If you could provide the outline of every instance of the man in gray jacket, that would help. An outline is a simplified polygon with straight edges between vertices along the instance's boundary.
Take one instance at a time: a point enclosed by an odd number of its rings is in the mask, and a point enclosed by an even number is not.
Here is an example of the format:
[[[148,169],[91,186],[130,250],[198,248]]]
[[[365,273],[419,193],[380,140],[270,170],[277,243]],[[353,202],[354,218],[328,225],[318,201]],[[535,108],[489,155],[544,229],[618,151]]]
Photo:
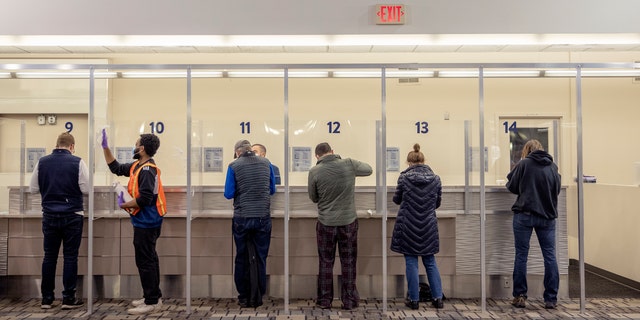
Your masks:
[[[343,159],[334,153],[329,144],[325,142],[317,145],[315,149],[315,155],[318,160],[316,166],[310,169],[308,179],[308,191],[310,199],[318,206],[318,221],[316,226],[319,261],[319,269],[316,304],[321,308],[326,309],[331,308],[333,297],[333,268],[335,260],[336,243],[339,251],[342,275],[341,300],[343,309],[350,310],[359,306],[359,296],[356,286],[357,241],[358,223],[356,215],[354,194],[355,186],[355,177],[360,176],[368,176],[372,174],[372,167],[368,164],[352,159]]]

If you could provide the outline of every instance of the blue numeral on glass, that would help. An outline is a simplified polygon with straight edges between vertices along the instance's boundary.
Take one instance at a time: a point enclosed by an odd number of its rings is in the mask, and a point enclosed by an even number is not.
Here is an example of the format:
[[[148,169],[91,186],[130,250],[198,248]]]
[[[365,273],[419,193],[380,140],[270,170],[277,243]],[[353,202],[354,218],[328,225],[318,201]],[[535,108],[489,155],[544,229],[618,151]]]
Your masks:
[[[420,134],[424,134],[428,133],[429,129],[428,126],[428,122],[424,121],[420,122],[416,122],[415,124],[416,128],[416,133]]]
[[[503,122],[503,123],[505,130],[504,132],[507,133],[510,131],[517,133],[517,128],[516,121],[512,121],[514,122],[510,125],[509,125],[508,121]]]
[[[330,122],[332,121],[328,122],[327,121],[328,130],[330,134],[339,134],[340,132],[340,122],[336,121]]]
[[[240,125],[242,129],[242,134],[249,134],[251,133],[250,122],[241,122]]]
[[[154,134],[160,134],[164,132],[164,123],[162,122],[152,122],[148,125],[150,125],[151,133]]]

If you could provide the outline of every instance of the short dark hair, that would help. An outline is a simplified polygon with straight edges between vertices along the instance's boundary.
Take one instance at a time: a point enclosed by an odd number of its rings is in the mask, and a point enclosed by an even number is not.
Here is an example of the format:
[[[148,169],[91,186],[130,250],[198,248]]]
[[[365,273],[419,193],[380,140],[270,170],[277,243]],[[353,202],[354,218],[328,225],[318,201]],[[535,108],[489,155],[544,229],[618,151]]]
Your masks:
[[[315,153],[317,157],[322,156],[328,153],[332,150],[330,146],[327,142],[323,142],[323,143],[318,144],[315,149]]]
[[[67,148],[75,144],[75,141],[74,136],[67,132],[62,132],[58,137],[56,143],[56,147],[60,147]]]
[[[261,144],[257,143],[255,144],[253,144],[252,147],[256,147],[260,149],[261,153],[264,153],[266,156],[266,153],[267,151],[265,146]]]
[[[146,154],[150,157],[153,157],[156,153],[160,145],[160,141],[158,137],[156,135],[152,134],[141,134],[140,137],[140,145],[144,146],[144,150]]]

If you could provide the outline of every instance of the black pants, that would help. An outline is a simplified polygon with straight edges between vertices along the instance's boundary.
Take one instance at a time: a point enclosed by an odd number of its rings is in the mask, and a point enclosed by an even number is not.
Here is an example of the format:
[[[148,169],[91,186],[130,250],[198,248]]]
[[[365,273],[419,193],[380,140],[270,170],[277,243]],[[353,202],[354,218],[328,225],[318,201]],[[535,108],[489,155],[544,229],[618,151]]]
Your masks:
[[[139,274],[145,300],[145,304],[153,305],[158,303],[158,299],[162,296],[159,285],[160,281],[159,262],[158,256],[156,250],[156,244],[161,232],[161,227],[153,228],[140,228],[134,227],[134,234],[133,243],[135,251],[135,259]]]

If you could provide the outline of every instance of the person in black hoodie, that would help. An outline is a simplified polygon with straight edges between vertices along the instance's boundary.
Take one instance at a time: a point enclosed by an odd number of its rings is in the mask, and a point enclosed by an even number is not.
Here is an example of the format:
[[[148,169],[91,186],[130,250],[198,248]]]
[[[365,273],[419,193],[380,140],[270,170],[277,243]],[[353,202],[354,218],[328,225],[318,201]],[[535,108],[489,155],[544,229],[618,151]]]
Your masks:
[[[525,144],[522,153],[522,158],[507,176],[508,181],[506,185],[509,191],[517,195],[517,199],[511,208],[514,213],[513,220],[513,226],[515,249],[515,256],[513,276],[513,298],[512,305],[519,308],[525,308],[527,295],[527,284],[526,273],[530,239],[533,230],[535,230],[541,249],[544,261],[544,293],[545,309],[556,309],[559,281],[559,273],[556,258],[555,240],[558,196],[561,190],[561,177],[551,155],[545,151],[538,140],[532,139]]]

